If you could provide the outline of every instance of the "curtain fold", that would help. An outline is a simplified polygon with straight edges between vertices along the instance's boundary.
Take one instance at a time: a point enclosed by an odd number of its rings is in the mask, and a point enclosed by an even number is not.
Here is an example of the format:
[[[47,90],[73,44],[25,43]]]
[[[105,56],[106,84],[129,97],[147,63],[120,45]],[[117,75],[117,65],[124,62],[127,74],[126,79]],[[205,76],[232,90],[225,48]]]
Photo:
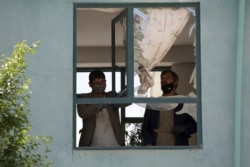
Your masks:
[[[140,8],[135,10],[134,15],[134,68],[140,79],[141,85],[138,89],[138,94],[145,94],[150,87],[154,84],[153,80],[149,73],[155,66],[157,66],[166,55],[175,42],[179,35],[182,31],[190,18],[191,14],[188,8]]]

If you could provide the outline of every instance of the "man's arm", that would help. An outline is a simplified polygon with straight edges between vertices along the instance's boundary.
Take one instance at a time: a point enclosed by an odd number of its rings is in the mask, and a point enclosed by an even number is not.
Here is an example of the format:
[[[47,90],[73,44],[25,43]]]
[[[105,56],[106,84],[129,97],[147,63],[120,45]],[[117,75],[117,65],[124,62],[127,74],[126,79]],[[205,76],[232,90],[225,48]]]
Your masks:
[[[119,108],[126,107],[132,104],[130,103],[125,103],[121,104],[106,104],[112,106],[114,110],[118,110]],[[115,92],[109,91],[111,92],[107,92],[106,95],[108,97],[114,97],[121,98],[123,97],[118,97],[118,94]]]
[[[197,122],[192,118],[194,117],[192,117],[188,114],[186,114],[187,119],[186,117],[187,122],[184,127],[185,133],[188,135],[190,135],[196,132],[197,132]]]
[[[87,118],[92,117],[96,115],[96,113],[100,112],[102,109],[102,105],[100,104],[78,104],[77,107],[78,111],[78,115],[82,118],[84,119]]]
[[[174,135],[182,135],[189,136],[197,131],[197,124],[195,120],[190,115],[186,113],[182,114],[178,116],[179,121],[182,120],[182,124],[175,125],[172,130],[171,130]]]
[[[103,107],[101,104],[78,104],[77,106],[77,110],[79,117],[83,118],[83,119],[95,116],[96,114],[96,113],[100,112]],[[90,94],[77,94],[77,98],[89,98],[90,96]]]

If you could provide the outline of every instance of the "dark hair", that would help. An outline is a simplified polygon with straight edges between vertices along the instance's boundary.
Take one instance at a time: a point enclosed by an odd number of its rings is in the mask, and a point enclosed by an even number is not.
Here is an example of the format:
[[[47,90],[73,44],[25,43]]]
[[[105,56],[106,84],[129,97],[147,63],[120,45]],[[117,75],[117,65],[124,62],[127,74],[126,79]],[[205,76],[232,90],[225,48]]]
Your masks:
[[[105,80],[105,74],[100,70],[96,70],[92,71],[89,75],[89,80],[91,83],[94,79],[99,78],[104,78]]]
[[[162,70],[161,76],[162,78],[162,74],[163,75],[167,73],[171,73],[171,74],[174,79],[174,81],[178,81],[179,79],[179,77],[174,71],[170,70],[164,70],[163,72]]]

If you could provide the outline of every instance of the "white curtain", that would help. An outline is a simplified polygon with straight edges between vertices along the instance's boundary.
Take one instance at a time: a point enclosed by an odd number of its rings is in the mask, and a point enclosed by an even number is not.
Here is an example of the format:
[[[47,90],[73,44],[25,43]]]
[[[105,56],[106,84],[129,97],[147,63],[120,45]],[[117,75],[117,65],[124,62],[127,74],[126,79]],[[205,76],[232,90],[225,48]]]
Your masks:
[[[145,94],[149,87],[153,86],[154,82],[149,73],[166,55],[187,23],[191,15],[190,11],[186,8],[144,8],[142,9],[135,9],[134,14],[135,21],[134,22],[134,51],[135,71],[138,75],[140,79],[141,85],[138,90],[137,94]]]
[[[180,8],[172,8],[168,7],[166,8],[134,8],[134,68],[136,73],[139,77],[141,85],[137,89],[137,94],[142,95],[146,93],[148,89],[154,85],[154,82],[151,76],[150,77],[149,71],[153,69],[166,55],[184,28],[190,18],[191,15],[195,15],[194,11],[189,8],[184,7]],[[115,13],[119,13],[125,9],[121,8],[90,8],[93,10]],[[189,82],[193,82],[195,89],[196,87],[195,81],[196,77],[195,68]],[[122,24],[126,21],[124,19],[121,23],[124,29],[124,41],[126,37],[126,24]]]

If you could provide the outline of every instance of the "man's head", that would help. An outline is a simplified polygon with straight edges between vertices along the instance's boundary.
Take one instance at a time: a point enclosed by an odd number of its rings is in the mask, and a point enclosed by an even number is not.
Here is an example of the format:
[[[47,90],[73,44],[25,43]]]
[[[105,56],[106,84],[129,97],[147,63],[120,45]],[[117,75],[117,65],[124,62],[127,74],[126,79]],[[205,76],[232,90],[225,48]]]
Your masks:
[[[166,95],[174,95],[175,93],[175,91],[177,87],[179,78],[177,74],[174,71],[170,70],[164,70],[163,72],[162,70],[161,77],[161,88],[165,96]]]
[[[96,70],[92,71],[89,75],[89,85],[92,89],[94,92],[98,93],[102,93],[104,92],[106,88],[106,84],[105,75],[101,70]]]

